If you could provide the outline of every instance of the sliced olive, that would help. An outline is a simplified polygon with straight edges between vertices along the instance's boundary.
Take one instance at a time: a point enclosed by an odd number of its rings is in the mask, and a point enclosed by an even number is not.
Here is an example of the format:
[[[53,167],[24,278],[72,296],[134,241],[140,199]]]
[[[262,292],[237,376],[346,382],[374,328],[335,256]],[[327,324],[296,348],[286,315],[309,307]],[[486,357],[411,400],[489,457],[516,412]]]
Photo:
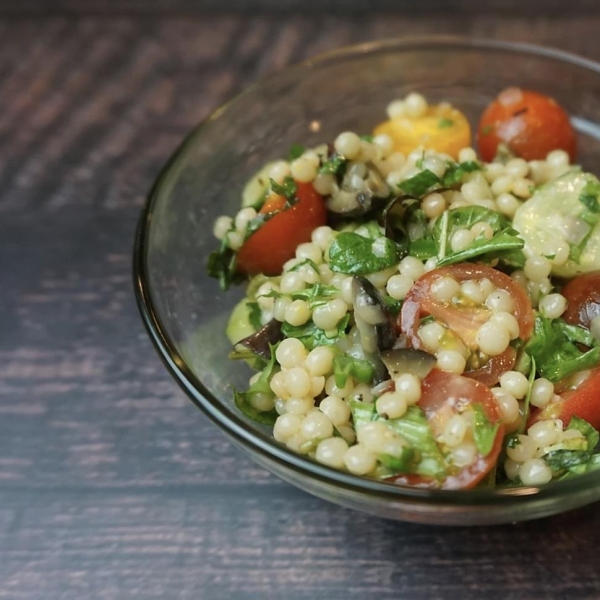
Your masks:
[[[397,349],[393,349],[381,352],[380,357],[392,377],[405,373],[410,373],[417,376],[422,379],[426,377],[434,367],[437,360],[435,356],[424,351],[410,348],[401,348]]]
[[[248,349],[254,354],[262,357],[268,360],[271,356],[270,346],[275,344],[284,339],[281,327],[282,323],[273,318],[259,330],[247,337],[237,342],[236,346],[240,345]]]

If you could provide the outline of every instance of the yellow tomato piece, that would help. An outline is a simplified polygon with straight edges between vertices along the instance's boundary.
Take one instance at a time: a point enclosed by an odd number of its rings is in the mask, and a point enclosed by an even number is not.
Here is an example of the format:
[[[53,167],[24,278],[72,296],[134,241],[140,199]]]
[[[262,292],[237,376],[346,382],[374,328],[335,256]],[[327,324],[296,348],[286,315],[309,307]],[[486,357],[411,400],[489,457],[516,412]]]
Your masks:
[[[374,135],[387,134],[394,140],[395,151],[400,152],[406,155],[417,148],[433,149],[437,152],[448,154],[457,160],[459,151],[471,145],[471,128],[466,118],[459,110],[447,105],[438,105],[429,107],[425,115],[418,118],[402,117],[391,119],[378,125],[374,131]]]

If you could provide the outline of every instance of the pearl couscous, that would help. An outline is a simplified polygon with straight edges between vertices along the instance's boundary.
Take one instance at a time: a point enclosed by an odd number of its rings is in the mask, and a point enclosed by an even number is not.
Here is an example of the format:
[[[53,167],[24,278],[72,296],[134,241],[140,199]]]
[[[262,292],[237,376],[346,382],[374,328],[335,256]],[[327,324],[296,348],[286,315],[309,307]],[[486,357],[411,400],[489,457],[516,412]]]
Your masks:
[[[258,370],[250,379],[247,391],[235,391],[236,406],[248,416],[271,427],[275,441],[326,466],[403,485],[451,489],[481,486],[538,485],[600,468],[599,443],[600,411],[600,181],[574,164],[576,137],[564,112],[552,99],[514,87],[501,93],[484,113],[478,128],[479,153],[472,147],[470,123],[459,110],[444,102],[432,106],[418,92],[389,102],[386,119],[370,133],[347,131],[315,148],[292,147],[288,159],[269,163],[247,183],[239,213],[217,218],[213,231],[221,246],[209,258],[209,271],[225,288],[246,280],[246,295],[233,311],[227,332],[233,344],[232,359],[245,359]]]

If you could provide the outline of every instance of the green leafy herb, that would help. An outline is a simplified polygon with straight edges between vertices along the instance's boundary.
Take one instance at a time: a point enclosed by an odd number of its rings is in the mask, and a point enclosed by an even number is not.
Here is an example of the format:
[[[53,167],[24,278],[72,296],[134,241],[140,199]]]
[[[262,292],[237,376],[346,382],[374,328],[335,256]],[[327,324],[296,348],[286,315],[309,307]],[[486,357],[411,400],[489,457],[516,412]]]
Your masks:
[[[574,373],[595,367],[600,363],[600,347],[595,347],[586,352],[581,352],[574,342],[569,339],[564,326],[558,321],[551,320],[538,314],[535,321],[534,332],[525,347],[526,352],[535,359],[538,372],[551,381],[555,382]]]
[[[441,118],[438,123],[438,127],[441,129],[449,128],[453,126],[454,125],[454,121],[448,118]]]
[[[402,306],[402,300],[397,300],[388,295],[383,298],[386,306],[389,309],[392,316],[395,317],[399,314]]]
[[[569,324],[560,319],[554,320],[554,326],[559,330],[571,341],[577,343],[582,344],[591,348],[597,346],[597,342],[588,329],[578,325]]]
[[[333,366],[333,370],[336,387],[343,388],[346,384],[348,377],[352,376],[360,382],[366,384],[372,382],[375,371],[373,364],[366,360],[358,359],[345,355],[339,355],[334,357]]]
[[[273,393],[270,387],[270,381],[273,376],[279,369],[276,362],[275,351],[275,346],[270,346],[271,350],[271,357],[267,365],[256,382],[252,384],[247,392],[240,392],[234,389],[234,401],[238,409],[254,421],[268,425],[273,425],[278,415],[274,409],[265,412],[257,410],[252,404],[252,398],[258,395],[267,395],[273,398]]]
[[[554,474],[559,473],[566,470],[570,470],[574,467],[587,463],[591,459],[591,454],[585,451],[569,450],[556,450],[548,453],[543,457],[546,463],[551,469]]]
[[[493,130],[493,125],[489,124],[483,127],[481,131],[483,135],[489,135]]]
[[[244,239],[248,239],[249,237],[261,227],[277,213],[272,211],[271,213],[267,213],[259,214],[248,222],[244,236]]]
[[[270,183],[272,191],[277,195],[284,196],[287,200],[291,202],[295,201],[297,191],[297,187],[295,181],[291,176],[287,176],[282,184],[277,183],[272,179],[270,179]]]
[[[304,153],[306,149],[303,145],[299,144],[293,144],[290,148],[288,154],[288,161],[291,162],[301,157]]]
[[[223,291],[227,290],[232,284],[240,283],[244,280],[244,276],[237,271],[236,253],[228,246],[225,237],[221,242],[219,249],[212,252],[209,256],[207,262],[207,272],[209,276],[218,280],[220,287]]]
[[[441,180],[441,184],[445,187],[450,187],[461,183],[466,174],[481,170],[481,167],[479,163],[475,161],[466,161],[461,163],[448,163],[447,168]]]
[[[301,326],[293,326],[286,322],[282,326],[282,331],[285,336],[299,339],[309,351],[318,346],[329,345],[334,345],[339,338],[345,336],[349,321],[348,313],[337,325],[335,330],[331,331],[326,331],[318,327],[311,321]]]
[[[252,327],[257,331],[262,328],[261,315],[261,310],[257,302],[246,302],[249,309],[249,321]]]
[[[406,254],[406,249],[388,238],[382,237],[375,241],[352,232],[342,232],[335,239],[329,249],[329,265],[332,271],[342,273],[363,275],[381,271],[398,263]],[[378,244],[377,253],[373,250],[373,244]]]
[[[567,429],[580,431],[584,436],[587,442],[587,450],[592,451],[597,447],[600,440],[600,433],[588,422],[576,416],[573,416],[570,421]]]
[[[590,212],[595,214],[600,213],[600,206],[599,202],[600,190],[600,183],[597,181],[587,181],[583,187],[579,196],[579,199]]]
[[[379,416],[375,409],[375,405],[372,403],[368,403],[357,400],[350,400],[349,405],[351,410],[353,423],[356,430],[373,421],[379,420]]]
[[[413,448],[403,447],[399,455],[381,454],[377,456],[378,461],[390,472],[389,475],[408,473],[412,471],[418,459],[418,455]]]
[[[304,300],[308,303],[311,310],[315,307],[326,303],[331,296],[339,295],[339,289],[333,286],[323,284],[319,282],[308,287],[303,290],[289,294],[293,300]],[[275,290],[273,290],[263,296],[266,297],[278,298],[287,295]]]
[[[288,270],[291,271],[297,271],[302,267],[307,265],[311,267],[316,273],[319,273],[319,269],[315,262],[308,258],[307,258],[298,263]]]
[[[480,454],[485,457],[491,452],[499,429],[499,423],[491,423],[487,417],[481,404],[477,403],[473,403],[472,406],[475,416],[473,430],[475,443]]]
[[[399,183],[398,186],[403,192],[412,196],[419,197],[424,195],[435,185],[440,183],[439,177],[431,171],[426,169]]]
[[[323,162],[319,170],[319,173],[324,174],[338,175],[342,175],[346,167],[347,159],[341,155],[336,153],[333,153],[330,158]]]
[[[536,374],[536,366],[535,359],[529,357],[523,350],[521,354],[529,358],[528,390],[526,394],[523,406],[521,418],[521,424],[518,431],[520,433],[524,433],[526,428],[530,412],[530,403],[533,386]]]
[[[362,135],[361,134],[360,139],[369,143],[372,143],[374,139],[374,136],[372,135]]]

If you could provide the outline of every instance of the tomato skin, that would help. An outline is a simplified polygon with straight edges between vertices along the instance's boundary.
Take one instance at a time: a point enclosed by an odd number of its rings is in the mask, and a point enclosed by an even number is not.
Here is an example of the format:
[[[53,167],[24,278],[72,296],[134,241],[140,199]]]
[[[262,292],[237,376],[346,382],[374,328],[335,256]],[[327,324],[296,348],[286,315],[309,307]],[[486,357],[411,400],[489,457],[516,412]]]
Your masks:
[[[562,289],[561,293],[567,300],[567,309],[562,316],[564,320],[571,324],[581,325],[589,329],[591,320],[595,317],[600,315],[600,271],[596,271],[577,276],[570,280]]]
[[[553,419],[561,419],[566,427],[574,415],[585,420],[595,428],[600,430],[600,366],[592,371],[589,377],[575,390],[569,390],[560,394],[561,399],[533,412],[528,421],[528,427],[540,420]]]
[[[451,306],[434,298],[430,292],[432,284],[441,277],[448,276],[459,282],[488,278],[497,287],[510,293],[515,302],[515,315],[519,324],[521,338],[525,340],[531,336],[534,324],[534,314],[526,292],[509,277],[500,271],[484,265],[464,263],[432,270],[418,279],[405,298],[399,318],[401,331],[407,334],[409,345],[417,349],[425,349],[418,333],[421,317],[429,314],[438,320],[443,322],[460,337],[467,347],[473,350],[477,347],[475,340],[478,328],[490,317],[488,309],[472,308],[459,308]],[[487,366],[464,374],[489,385],[494,385],[502,373],[511,369],[516,357],[509,351],[491,358]]]
[[[496,463],[501,450],[505,432],[495,400],[489,389],[483,384],[462,376],[434,369],[423,381],[422,388],[422,395],[418,405],[424,412],[428,421],[434,426],[441,413],[451,414],[455,413],[457,408],[466,408],[469,404],[480,403],[487,418],[492,423],[499,423],[499,427],[490,452],[486,457],[479,455],[472,465],[462,468],[457,472],[450,475],[442,482],[416,475],[402,475],[391,478],[395,483],[424,488],[459,489],[469,489],[475,487],[490,471]]]
[[[552,98],[536,92],[514,88],[510,88],[501,93],[485,110],[480,120],[477,136],[480,153],[484,161],[490,162],[494,159],[499,144],[504,143],[518,156],[526,160],[540,160],[545,158],[549,152],[555,149],[565,150],[573,163],[576,158],[576,137],[568,115]]]
[[[237,254],[237,267],[240,272],[249,275],[261,273],[268,275],[276,275],[281,273],[284,263],[294,257],[296,248],[299,244],[310,241],[312,231],[316,228],[326,224],[326,210],[324,201],[321,195],[316,192],[312,184],[296,182],[298,202],[288,209],[282,211],[275,215],[250,236],[244,243]]]

